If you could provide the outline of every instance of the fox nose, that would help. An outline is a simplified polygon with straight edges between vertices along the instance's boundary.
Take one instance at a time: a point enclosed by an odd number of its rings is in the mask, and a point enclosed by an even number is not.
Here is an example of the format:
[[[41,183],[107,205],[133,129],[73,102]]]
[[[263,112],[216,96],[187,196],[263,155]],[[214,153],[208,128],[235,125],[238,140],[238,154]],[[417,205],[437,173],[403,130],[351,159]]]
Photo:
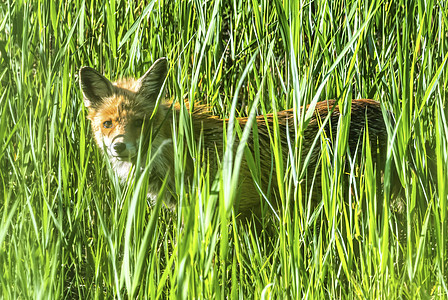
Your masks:
[[[125,149],[126,151],[126,144],[121,142],[118,142],[113,145],[113,148],[116,153],[120,153],[124,151]]]

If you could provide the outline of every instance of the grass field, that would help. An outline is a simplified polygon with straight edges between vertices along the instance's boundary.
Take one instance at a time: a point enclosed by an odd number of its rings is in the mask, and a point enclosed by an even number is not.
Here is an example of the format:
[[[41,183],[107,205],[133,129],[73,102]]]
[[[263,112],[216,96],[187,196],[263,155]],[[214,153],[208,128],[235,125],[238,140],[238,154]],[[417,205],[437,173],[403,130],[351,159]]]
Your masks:
[[[286,0],[184,1],[16,1],[0,2],[0,297],[6,299],[87,299],[226,298],[251,299],[318,298],[419,299],[448,298],[448,122],[448,4],[445,0],[347,1],[290,1]],[[94,144],[78,84],[78,71],[81,66],[92,66],[112,79],[124,76],[140,77],[157,58],[164,56],[171,62],[165,89],[174,101],[182,101],[186,96],[191,102],[209,105],[214,114],[223,117],[268,113],[334,98],[345,104],[356,98],[370,98],[380,101],[384,110],[393,113],[396,122],[388,124],[389,150],[387,164],[397,166],[397,184],[404,186],[401,207],[392,206],[390,172],[386,171],[384,192],[376,192],[374,171],[367,156],[365,165],[344,171],[340,159],[347,149],[343,139],[333,153],[323,151],[323,194],[319,209],[309,210],[304,185],[298,176],[303,168],[301,163],[277,165],[283,172],[280,197],[284,203],[292,202],[291,211],[283,210],[263,217],[261,231],[248,226],[235,226],[234,214],[227,213],[232,204],[236,181],[233,162],[227,160],[215,182],[221,187],[217,197],[213,192],[214,175],[198,160],[197,174],[189,185],[183,184],[182,155],[176,155],[176,172],[179,207],[174,213],[161,207],[149,208],[145,200],[145,179],[122,186]],[[187,118],[181,118],[177,124],[178,154],[186,147],[200,159],[196,146],[182,141],[192,141]],[[347,198],[341,178],[344,172],[351,172],[354,188]],[[340,119],[341,138],[350,121],[350,117]],[[318,147],[324,143],[317,135]]]

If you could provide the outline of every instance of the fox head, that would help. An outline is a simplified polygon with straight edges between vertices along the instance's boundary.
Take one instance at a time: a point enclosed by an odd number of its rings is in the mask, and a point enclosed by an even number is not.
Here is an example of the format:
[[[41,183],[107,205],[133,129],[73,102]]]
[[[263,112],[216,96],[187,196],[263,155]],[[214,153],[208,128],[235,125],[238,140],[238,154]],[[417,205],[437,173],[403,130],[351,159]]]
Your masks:
[[[91,121],[92,130],[98,146],[112,158],[119,161],[134,161],[137,154],[142,133],[142,127],[148,129],[153,120],[151,120],[167,71],[167,62],[165,58],[159,58],[139,80],[132,79],[119,81],[113,83],[91,67],[82,67],[79,72],[80,84],[84,99],[84,103],[89,111],[88,117]]]

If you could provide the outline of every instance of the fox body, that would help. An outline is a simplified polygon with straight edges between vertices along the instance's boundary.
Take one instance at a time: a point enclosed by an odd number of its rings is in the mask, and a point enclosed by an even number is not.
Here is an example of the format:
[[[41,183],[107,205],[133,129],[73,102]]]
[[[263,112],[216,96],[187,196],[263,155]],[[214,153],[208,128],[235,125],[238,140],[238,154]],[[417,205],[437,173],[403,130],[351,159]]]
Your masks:
[[[139,147],[141,143],[143,159],[148,150],[156,156],[151,160],[148,191],[148,197],[155,201],[165,179],[169,192],[164,195],[165,203],[172,207],[176,205],[176,197],[174,179],[174,156],[172,124],[181,107],[162,103],[156,108],[156,103],[167,73],[167,60],[162,58],[155,62],[139,80],[130,79],[112,83],[97,71],[88,67],[80,68],[80,85],[83,93],[85,106],[88,108],[93,134],[99,147],[108,155],[113,166],[120,178],[126,180],[136,162]],[[239,213],[245,215],[251,212],[258,214],[260,206],[259,187],[266,195],[272,195],[278,192],[271,143],[271,137],[274,121],[274,114],[256,117],[255,122],[257,129],[260,167],[259,182],[255,183],[247,162],[244,158],[240,167],[239,196]],[[328,136],[335,135],[340,112],[334,100],[317,102],[314,115],[303,133],[302,160],[312,151],[309,162],[309,169],[316,178],[314,182],[315,198],[320,197],[320,167],[315,168],[318,163],[321,150],[319,145],[312,150],[312,144],[326,118],[330,114],[324,131]],[[378,102],[371,100],[352,100],[351,114],[352,114],[348,142],[352,154],[362,142],[362,135],[367,119],[370,140],[372,144],[382,147],[386,145],[386,131],[380,106]],[[224,150],[223,133],[227,120],[220,119],[206,112],[200,105],[192,112],[191,119],[194,137],[208,155],[207,160],[212,172],[217,171],[218,159],[222,157]],[[277,113],[281,146],[284,162],[289,158],[288,134],[292,142],[296,134],[292,109]],[[192,158],[185,167],[186,179],[193,177]],[[254,138],[250,136],[247,146],[254,153]],[[239,118],[238,123],[242,128],[246,123],[248,118]],[[271,190],[266,190],[269,185]]]

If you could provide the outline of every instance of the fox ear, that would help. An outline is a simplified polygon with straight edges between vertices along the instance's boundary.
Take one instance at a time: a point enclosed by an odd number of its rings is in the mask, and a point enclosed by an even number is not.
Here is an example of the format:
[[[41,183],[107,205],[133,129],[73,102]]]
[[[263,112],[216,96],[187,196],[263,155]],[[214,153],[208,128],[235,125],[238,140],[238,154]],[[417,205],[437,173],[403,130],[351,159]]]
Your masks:
[[[83,93],[85,106],[89,108],[98,104],[102,102],[103,98],[111,97],[113,93],[113,87],[112,83],[97,71],[89,67],[82,67],[79,72],[79,77],[80,87]]]
[[[138,89],[137,93],[147,99],[156,99],[164,82],[167,72],[167,62],[166,58],[162,57],[155,61],[149,69],[138,81]]]

